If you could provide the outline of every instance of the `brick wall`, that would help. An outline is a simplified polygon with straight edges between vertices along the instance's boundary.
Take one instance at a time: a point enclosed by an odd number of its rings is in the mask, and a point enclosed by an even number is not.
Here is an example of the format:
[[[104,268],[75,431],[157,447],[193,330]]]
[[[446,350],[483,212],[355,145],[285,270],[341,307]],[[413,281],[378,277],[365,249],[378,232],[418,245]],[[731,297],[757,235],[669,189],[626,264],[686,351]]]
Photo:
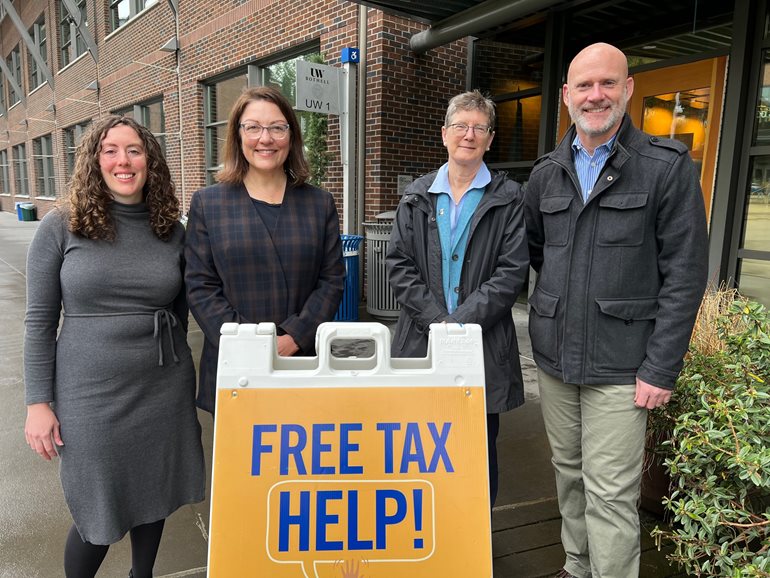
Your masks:
[[[60,0],[25,0],[19,14],[28,29],[42,12],[46,19],[48,63],[54,77],[54,88],[46,84],[29,92],[27,69],[29,56],[25,45],[22,51],[26,105],[16,105],[0,117],[0,145],[9,148],[23,141],[27,146],[30,197],[20,200],[36,202],[41,217],[54,203],[36,196],[33,139],[49,133],[53,136],[58,194],[66,192],[67,178],[64,129],[138,103],[161,97],[164,107],[167,160],[185,209],[194,191],[205,185],[204,95],[206,83],[254,64],[269,63],[300,47],[317,46],[327,64],[338,65],[342,47],[360,47],[364,41],[358,38],[358,5],[342,0],[187,0],[179,3],[179,73],[177,77],[177,55],[159,49],[176,34],[174,15],[167,2],[159,2],[114,31],[110,30],[108,0],[87,1],[89,28],[98,46],[98,65],[88,52],[63,67],[60,54]],[[365,221],[396,206],[398,175],[418,176],[437,168],[447,159],[439,133],[448,99],[465,88],[466,43],[462,40],[417,57],[408,47],[410,36],[424,29],[424,25],[369,9],[367,27],[366,158],[365,191]],[[328,117],[330,161],[324,186],[331,191],[342,210],[343,173],[340,155],[340,126],[337,116]],[[21,38],[8,16],[0,24],[2,54],[5,58]],[[16,195],[0,196],[0,209],[13,211]],[[93,81],[98,81],[99,92],[86,88]],[[12,162],[9,172],[12,193],[14,178]]]

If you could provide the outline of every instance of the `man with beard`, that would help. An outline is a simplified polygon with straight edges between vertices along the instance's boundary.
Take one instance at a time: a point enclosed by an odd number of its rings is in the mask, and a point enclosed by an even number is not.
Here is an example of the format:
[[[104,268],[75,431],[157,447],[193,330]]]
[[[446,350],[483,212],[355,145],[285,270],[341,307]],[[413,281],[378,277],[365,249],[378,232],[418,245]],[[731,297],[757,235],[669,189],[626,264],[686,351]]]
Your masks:
[[[566,561],[559,578],[628,578],[639,574],[640,535],[637,508],[648,410],[667,404],[680,370],[707,279],[707,229],[699,176],[685,146],[677,141],[649,135],[634,128],[624,109],[634,87],[623,52],[607,44],[594,44],[579,52],[569,67],[563,98],[574,124],[556,149],[536,162],[524,198],[532,267],[539,273],[530,301],[530,332],[538,373],[543,416],[553,455]]]

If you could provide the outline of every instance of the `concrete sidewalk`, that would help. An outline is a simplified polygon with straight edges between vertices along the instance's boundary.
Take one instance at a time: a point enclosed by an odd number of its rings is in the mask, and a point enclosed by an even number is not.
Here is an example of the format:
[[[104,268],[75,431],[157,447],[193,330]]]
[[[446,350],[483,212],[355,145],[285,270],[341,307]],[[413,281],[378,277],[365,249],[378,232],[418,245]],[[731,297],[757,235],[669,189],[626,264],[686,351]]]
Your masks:
[[[0,212],[0,389],[0,518],[0,578],[54,578],[63,576],[62,561],[64,541],[72,521],[62,496],[56,463],[43,461],[26,446],[23,434],[25,415],[22,369],[22,344],[24,328],[26,252],[37,226],[37,222],[18,222],[15,214]],[[535,371],[528,338],[526,313],[517,307],[513,311],[521,350],[527,401],[524,406],[502,416],[499,440],[500,489],[493,515],[494,575],[499,578],[532,578],[553,576],[561,567],[564,557],[559,537],[560,521],[549,449],[541,418]],[[155,570],[158,577],[201,577],[206,575],[207,536],[209,505],[208,501],[183,508],[168,519]],[[655,549],[644,526],[655,526],[655,520],[643,519],[643,552],[641,576],[645,578],[670,577],[678,575]],[[127,538],[111,548],[99,576],[125,578],[130,567],[129,542]],[[207,492],[209,496],[213,423],[210,414],[199,412],[208,469]],[[194,323],[190,327],[189,341],[197,360],[202,344],[202,334]]]

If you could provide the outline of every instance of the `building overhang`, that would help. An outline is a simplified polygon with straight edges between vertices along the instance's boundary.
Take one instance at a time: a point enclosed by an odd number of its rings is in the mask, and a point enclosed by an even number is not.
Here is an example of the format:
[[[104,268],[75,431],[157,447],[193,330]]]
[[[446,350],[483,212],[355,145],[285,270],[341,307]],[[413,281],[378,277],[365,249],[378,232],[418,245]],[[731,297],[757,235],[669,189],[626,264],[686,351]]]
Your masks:
[[[427,29],[412,36],[409,47],[416,53],[421,53],[467,36],[498,39],[507,42],[527,45],[540,43],[545,32],[544,24],[550,11],[570,13],[569,40],[564,48],[574,51],[592,42],[605,41],[625,49],[644,46],[653,38],[657,41],[658,51],[649,55],[662,59],[693,52],[726,51],[730,43],[729,30],[734,0],[667,0],[665,8],[656,0],[445,0],[434,2],[419,0],[350,0],[356,3],[413,19],[431,25]],[[675,42],[667,43],[660,40],[678,37]]]
[[[429,2],[410,0],[351,0],[356,3],[380,9],[387,12],[405,16],[430,24],[430,28],[414,35],[410,40],[410,48],[418,54],[470,35],[478,35],[505,23],[532,16],[559,4],[569,3],[569,0],[444,0],[440,2]]]

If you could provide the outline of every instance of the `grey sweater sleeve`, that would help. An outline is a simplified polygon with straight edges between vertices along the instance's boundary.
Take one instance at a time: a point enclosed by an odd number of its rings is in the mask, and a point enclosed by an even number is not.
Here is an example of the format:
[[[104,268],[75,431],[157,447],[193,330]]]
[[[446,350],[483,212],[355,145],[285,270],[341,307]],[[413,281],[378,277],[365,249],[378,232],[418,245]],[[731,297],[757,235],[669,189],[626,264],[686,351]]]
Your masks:
[[[54,401],[54,383],[56,359],[56,341],[62,305],[62,294],[60,282],[60,272],[63,262],[68,235],[65,215],[54,209],[42,220],[30,246],[27,257],[27,306],[25,324],[24,351],[24,374],[26,390],[26,404],[30,404]]]

